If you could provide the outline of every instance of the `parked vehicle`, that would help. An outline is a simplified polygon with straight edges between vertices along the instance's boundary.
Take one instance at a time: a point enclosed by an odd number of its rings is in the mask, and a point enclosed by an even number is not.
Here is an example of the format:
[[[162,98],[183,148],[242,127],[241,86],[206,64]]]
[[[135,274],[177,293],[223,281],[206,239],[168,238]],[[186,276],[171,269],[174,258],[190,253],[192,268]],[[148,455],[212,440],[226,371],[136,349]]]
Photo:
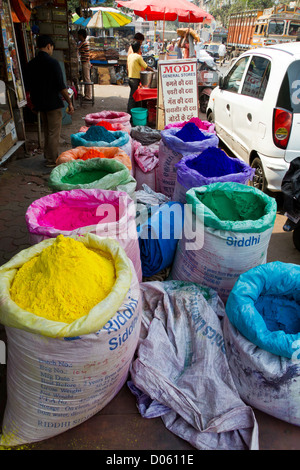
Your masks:
[[[278,5],[264,10],[260,9],[244,11],[230,15],[228,25],[227,46],[230,52],[233,48],[240,53],[250,48],[255,48],[273,44],[295,41],[297,37],[297,33],[300,29],[300,8],[296,6],[294,1],[293,6],[285,5]]]
[[[201,113],[206,113],[207,107],[212,90],[218,85],[219,73],[217,66],[212,57],[206,54],[206,56],[202,55],[200,59],[198,59],[198,87],[199,105]]]
[[[300,156],[300,86],[299,82],[300,70],[300,42],[295,42],[250,50],[242,54],[232,66],[224,77],[220,77],[219,84],[211,93],[207,109],[207,119],[214,122],[218,137],[224,142],[234,155],[250,164],[256,171],[252,184],[262,190],[280,191],[282,179],[289,167],[290,162]]]
[[[144,55],[142,55],[143,59],[147,64],[148,66],[153,68],[157,68],[157,64],[158,58],[159,57],[155,56],[153,51],[149,51],[149,53]]]
[[[204,47],[205,51],[209,53],[215,60],[219,59],[219,52],[218,54],[219,47],[221,43],[210,43],[208,44],[204,44]]]
[[[284,209],[287,219],[283,227],[283,230],[289,232],[293,232],[293,242],[296,248],[296,249],[300,251],[300,157],[298,157],[292,161],[288,170],[283,179],[281,188],[284,196]]]

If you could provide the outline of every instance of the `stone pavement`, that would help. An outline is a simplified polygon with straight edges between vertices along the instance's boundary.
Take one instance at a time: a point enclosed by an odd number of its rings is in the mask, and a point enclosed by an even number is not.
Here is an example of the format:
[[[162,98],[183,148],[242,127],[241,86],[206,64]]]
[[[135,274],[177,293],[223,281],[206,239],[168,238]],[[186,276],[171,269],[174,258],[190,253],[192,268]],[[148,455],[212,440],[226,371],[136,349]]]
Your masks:
[[[165,428],[161,419],[142,419],[138,411],[133,396],[125,385],[119,393],[102,411],[82,424],[51,439],[28,446],[34,450],[123,450],[191,450],[189,443],[177,437]],[[25,219],[25,214],[28,207],[35,200],[50,193],[47,183],[51,169],[46,169],[43,165],[43,158],[41,150],[37,148],[37,133],[33,127],[28,134],[28,138],[32,145],[32,151],[27,158],[12,158],[0,167],[0,265],[7,263],[16,253],[30,246]],[[70,148],[70,135],[78,130],[84,123],[83,118],[87,113],[114,109],[120,111],[126,110],[128,88],[113,86],[106,87],[98,85],[95,89],[96,101],[94,107],[88,105],[77,107],[71,124],[64,127],[62,132],[61,151]],[[294,426],[255,410],[260,432],[260,449],[265,450],[300,450],[300,429]],[[278,260],[300,264],[300,253],[293,247],[291,235],[282,231],[282,226],[285,219],[280,211],[280,200],[278,212],[268,252],[268,261]],[[1,423],[6,401],[5,384],[6,366],[0,365],[0,423]],[[0,327],[0,339],[5,338],[4,330]]]

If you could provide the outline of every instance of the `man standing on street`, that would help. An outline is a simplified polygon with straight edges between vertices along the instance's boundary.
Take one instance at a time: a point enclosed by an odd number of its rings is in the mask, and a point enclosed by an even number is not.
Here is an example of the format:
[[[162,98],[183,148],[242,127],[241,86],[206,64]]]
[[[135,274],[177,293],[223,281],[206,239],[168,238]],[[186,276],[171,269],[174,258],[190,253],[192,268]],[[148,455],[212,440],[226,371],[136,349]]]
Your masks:
[[[219,58],[219,64],[222,65],[223,65],[223,64],[225,57],[226,51],[226,47],[224,43],[221,43],[218,50]]]
[[[139,41],[137,41],[132,44],[133,53],[129,55],[127,60],[128,68],[128,73],[130,92],[127,111],[129,115],[132,108],[136,107],[136,104],[133,95],[138,88],[140,81],[140,74],[142,69],[149,71],[154,71],[154,69],[148,66],[146,62],[143,59],[140,53],[141,49],[141,45]]]
[[[25,85],[26,89],[30,94],[30,98],[35,112],[40,112],[43,125],[44,139],[44,155],[46,167],[55,167],[55,162],[58,157],[59,141],[62,123],[62,108],[64,108],[63,97],[68,104],[70,114],[74,113],[74,108],[64,81],[61,67],[58,61],[52,57],[54,46],[52,38],[46,35],[42,35],[37,38],[38,55],[29,62],[25,71]]]
[[[80,29],[77,34],[79,39],[78,50],[79,51],[82,68],[82,74],[83,82],[91,82],[91,70],[90,55],[90,51],[89,44],[87,40],[87,33],[85,29]],[[84,99],[90,101],[92,100],[92,85],[85,85],[85,94]]]

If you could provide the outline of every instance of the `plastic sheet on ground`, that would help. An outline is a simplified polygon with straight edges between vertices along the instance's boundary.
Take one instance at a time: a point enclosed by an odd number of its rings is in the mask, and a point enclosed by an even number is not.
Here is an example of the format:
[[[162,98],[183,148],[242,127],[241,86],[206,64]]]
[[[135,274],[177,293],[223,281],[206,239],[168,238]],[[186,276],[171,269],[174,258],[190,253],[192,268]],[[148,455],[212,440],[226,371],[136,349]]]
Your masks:
[[[165,425],[169,430],[200,450],[258,450],[258,434],[257,423],[252,409],[241,400],[231,375],[226,356],[220,318],[224,315],[224,306],[214,290],[192,283],[177,281],[165,282],[148,282],[140,284],[142,295],[142,307],[143,311],[141,335],[136,360],[132,363],[130,389],[137,396],[139,410],[144,417],[161,417]]]

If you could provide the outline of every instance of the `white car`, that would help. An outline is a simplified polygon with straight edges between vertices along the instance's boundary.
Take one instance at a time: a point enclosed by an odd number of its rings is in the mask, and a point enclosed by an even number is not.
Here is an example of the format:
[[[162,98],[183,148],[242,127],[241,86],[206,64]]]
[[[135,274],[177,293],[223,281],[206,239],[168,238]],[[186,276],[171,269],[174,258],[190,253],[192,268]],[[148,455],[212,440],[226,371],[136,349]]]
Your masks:
[[[216,131],[218,136],[232,152],[235,156],[249,163],[256,171],[252,184],[262,190],[280,191],[282,179],[289,167],[290,162],[300,155],[300,42],[292,42],[283,44],[248,50],[237,59],[225,76],[220,78],[219,85],[211,93],[207,109],[207,119],[215,123]]]

